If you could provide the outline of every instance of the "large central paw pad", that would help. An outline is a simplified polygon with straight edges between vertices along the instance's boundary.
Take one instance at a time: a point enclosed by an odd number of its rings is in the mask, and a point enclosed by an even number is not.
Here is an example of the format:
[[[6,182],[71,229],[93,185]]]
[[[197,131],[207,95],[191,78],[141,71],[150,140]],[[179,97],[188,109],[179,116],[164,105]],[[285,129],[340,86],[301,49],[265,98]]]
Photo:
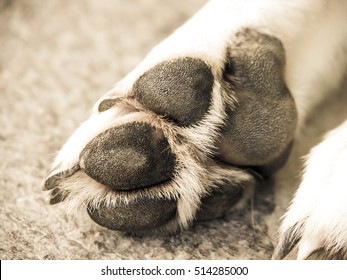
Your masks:
[[[172,231],[186,227],[196,219],[220,217],[243,196],[244,190],[254,185],[255,180],[252,169],[263,174],[271,174],[284,164],[289,152],[294,134],[296,119],[295,106],[283,78],[285,59],[283,47],[276,38],[246,28],[235,36],[235,41],[226,51],[227,56],[223,68],[216,68],[215,64],[196,57],[178,57],[158,63],[141,74],[131,84],[128,91],[109,94],[98,103],[98,111],[75,132],[60,152],[46,181],[44,188],[51,191],[51,204],[64,200],[72,207],[87,207],[88,214],[95,222],[107,228],[138,233]]]

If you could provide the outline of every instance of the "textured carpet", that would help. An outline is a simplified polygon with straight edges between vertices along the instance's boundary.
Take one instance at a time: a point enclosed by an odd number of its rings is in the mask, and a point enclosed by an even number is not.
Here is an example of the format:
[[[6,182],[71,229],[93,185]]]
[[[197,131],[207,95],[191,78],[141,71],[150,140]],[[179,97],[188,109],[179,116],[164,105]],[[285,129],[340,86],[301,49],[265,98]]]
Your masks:
[[[188,1],[180,0],[138,0],[134,1],[108,0],[99,1],[39,0],[22,1],[0,0],[0,221],[0,259],[266,259],[270,258],[276,239],[276,230],[279,224],[278,220],[283,213],[298,183],[301,163],[300,157],[321,137],[322,133],[346,117],[347,95],[339,94],[342,101],[334,102],[335,98],[320,108],[324,112],[309,120],[303,137],[298,140],[287,166],[271,181],[262,182],[253,198],[240,210],[231,213],[222,219],[201,223],[175,236],[159,236],[135,237],[101,228],[82,215],[75,218],[65,215],[63,205],[49,206],[40,187],[56,152],[80,123],[87,118],[95,101],[118,80],[135,67],[149,50],[193,14],[206,1],[200,0]],[[328,116],[328,108],[334,107],[334,116]]]

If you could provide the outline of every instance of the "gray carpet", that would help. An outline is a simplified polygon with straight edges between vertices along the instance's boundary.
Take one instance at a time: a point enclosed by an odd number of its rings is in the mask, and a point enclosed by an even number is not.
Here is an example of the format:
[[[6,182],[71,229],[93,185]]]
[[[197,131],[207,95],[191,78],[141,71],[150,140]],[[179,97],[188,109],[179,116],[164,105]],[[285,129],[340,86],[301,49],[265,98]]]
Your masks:
[[[200,223],[175,236],[159,236],[135,237],[102,228],[91,222],[84,214],[75,218],[65,215],[63,205],[49,206],[40,187],[56,152],[80,123],[87,118],[95,101],[115,83],[136,66],[149,50],[194,13],[206,1],[148,0],[125,1],[120,0],[86,1],[53,0],[49,1],[35,0],[25,1],[0,0],[0,208],[0,259],[267,259],[271,257],[280,217],[284,212],[299,181],[299,172],[302,165],[301,158],[325,131],[337,124],[346,116],[347,94],[339,93],[320,108],[321,112],[309,120],[302,136],[297,142],[288,164],[270,181],[262,182],[254,196],[241,210],[232,212],[222,219]],[[333,117],[327,113],[332,107],[334,111]]]

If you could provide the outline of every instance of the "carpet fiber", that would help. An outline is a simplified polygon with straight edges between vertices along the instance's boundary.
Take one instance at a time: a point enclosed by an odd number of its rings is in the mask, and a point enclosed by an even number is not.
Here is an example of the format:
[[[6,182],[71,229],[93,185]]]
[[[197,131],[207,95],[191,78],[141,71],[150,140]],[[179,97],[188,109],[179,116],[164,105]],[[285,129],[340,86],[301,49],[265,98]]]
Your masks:
[[[232,212],[222,219],[200,223],[175,236],[157,236],[135,237],[102,228],[95,224],[85,215],[70,217],[65,214],[63,205],[49,206],[45,199],[45,193],[41,191],[41,186],[55,154],[80,123],[88,117],[96,100],[139,63],[149,50],[193,14],[206,1],[148,0],[125,1],[120,0],[86,1],[53,0],[47,1],[35,0],[23,1],[0,0],[0,209],[0,259],[270,259],[276,239],[276,230],[279,224],[278,220],[285,210],[298,183],[301,163],[300,157],[320,138],[323,132],[341,121],[347,104],[346,95],[339,94],[342,101],[327,103],[320,109],[324,112],[333,106],[334,116],[322,113],[309,120],[303,137],[298,140],[288,164],[273,180],[262,182],[254,196],[241,210]]]

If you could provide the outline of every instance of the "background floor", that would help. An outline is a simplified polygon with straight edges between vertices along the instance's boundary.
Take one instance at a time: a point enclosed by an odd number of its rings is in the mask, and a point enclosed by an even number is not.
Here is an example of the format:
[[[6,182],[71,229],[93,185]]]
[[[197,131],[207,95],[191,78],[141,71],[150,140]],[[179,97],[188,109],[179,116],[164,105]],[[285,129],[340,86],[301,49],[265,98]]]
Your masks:
[[[320,113],[314,114],[308,123],[301,138],[297,141],[288,164],[276,176],[272,181],[263,182],[255,196],[242,210],[232,213],[223,219],[198,224],[176,236],[170,236],[136,238],[99,227],[84,216],[74,218],[64,215],[64,205],[49,206],[45,201],[45,194],[40,187],[56,152],[80,123],[87,118],[95,101],[115,83],[136,66],[148,51],[189,17],[207,1],[203,0],[165,0],[141,0],[125,1],[119,0],[87,1],[52,0],[48,1],[38,0],[22,1],[0,0],[0,208],[0,259],[267,259],[271,257],[280,217],[284,212],[299,181],[299,175],[302,164],[301,157],[317,142],[325,131],[341,122],[347,115],[347,91],[338,90],[332,99],[321,106]],[[327,114],[331,109],[335,114]]]

